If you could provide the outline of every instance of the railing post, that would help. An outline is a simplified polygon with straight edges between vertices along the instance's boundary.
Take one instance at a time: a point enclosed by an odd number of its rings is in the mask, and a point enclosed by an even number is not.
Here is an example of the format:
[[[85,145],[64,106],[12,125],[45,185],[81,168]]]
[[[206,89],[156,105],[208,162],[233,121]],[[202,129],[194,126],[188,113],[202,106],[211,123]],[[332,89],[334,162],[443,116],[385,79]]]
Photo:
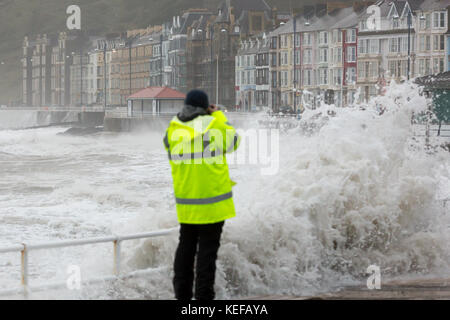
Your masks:
[[[120,272],[120,266],[121,258],[120,260],[121,250],[121,242],[120,238],[115,240],[114,241],[114,275],[119,276]]]
[[[23,249],[21,252],[21,283],[23,287],[23,293],[25,298],[28,298],[28,252],[26,244],[23,244]]]

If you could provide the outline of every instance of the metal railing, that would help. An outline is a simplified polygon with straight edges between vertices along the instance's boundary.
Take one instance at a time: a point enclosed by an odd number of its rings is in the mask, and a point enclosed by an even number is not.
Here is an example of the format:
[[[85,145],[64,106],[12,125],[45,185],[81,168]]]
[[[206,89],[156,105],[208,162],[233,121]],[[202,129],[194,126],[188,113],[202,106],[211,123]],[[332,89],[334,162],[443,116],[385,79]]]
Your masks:
[[[113,275],[83,281],[84,284],[92,284],[115,280],[121,280],[146,275],[150,273],[149,271],[137,271],[124,275],[120,275],[121,255],[121,243],[124,241],[159,237],[169,235],[178,230],[178,228],[173,228],[146,233],[122,236],[113,236],[75,240],[67,240],[55,242],[32,244],[23,244],[0,248],[0,253],[8,253],[21,252],[21,287],[0,291],[0,296],[7,296],[21,294],[27,299],[29,293],[66,287],[67,283],[58,283],[48,284],[32,287],[29,284],[29,274],[28,270],[29,264],[29,252],[39,250],[60,248],[112,242],[113,244]]]

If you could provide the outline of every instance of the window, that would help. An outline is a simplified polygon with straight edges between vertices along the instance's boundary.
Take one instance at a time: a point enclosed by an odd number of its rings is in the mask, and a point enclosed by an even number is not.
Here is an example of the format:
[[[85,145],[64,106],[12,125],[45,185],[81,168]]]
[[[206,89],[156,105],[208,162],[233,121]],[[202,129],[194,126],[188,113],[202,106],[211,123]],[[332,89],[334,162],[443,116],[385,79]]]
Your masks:
[[[306,64],[311,64],[312,62],[312,49],[305,49],[304,52],[303,59],[303,63]]]
[[[286,35],[282,35],[281,38],[281,47],[283,48],[287,47],[287,37]]]
[[[379,78],[378,77],[378,63],[375,61],[373,61],[369,63],[369,77],[373,79]]]
[[[300,69],[296,69],[294,76],[294,85],[298,85],[300,81],[301,77],[301,71]]]
[[[258,70],[257,71],[257,77],[256,84],[259,85],[264,85],[269,84],[268,81],[268,69],[260,69]]]
[[[371,54],[378,54],[380,51],[380,40],[370,40],[370,45],[369,49]]]
[[[337,47],[336,49],[335,47],[334,54],[334,62],[337,63],[341,63],[342,61],[342,49],[341,47]]]
[[[288,65],[289,61],[288,60],[288,52],[282,52],[281,55],[281,65]]]
[[[272,88],[276,88],[277,86],[277,73],[276,71],[272,71],[271,75],[272,83]]]
[[[301,63],[300,58],[300,51],[295,51],[295,64],[298,65]]]
[[[347,48],[347,62],[356,62],[356,47],[352,46]]]
[[[271,56],[271,66],[273,67],[277,66],[277,55],[276,53],[272,53]]]
[[[425,51],[425,37],[424,35],[420,35],[419,38],[419,51]]]
[[[304,70],[303,71],[303,82],[305,86],[309,86],[312,85],[312,70],[308,69]]]
[[[338,30],[333,30],[332,33],[332,43],[334,43],[332,44],[337,43],[337,36]]]
[[[389,71],[390,76],[393,77],[397,77],[399,73],[398,70],[398,66],[397,61],[389,61],[388,65]]]
[[[347,30],[346,35],[346,42],[351,43],[355,43],[356,41],[356,29],[349,29],[351,30]]]
[[[367,23],[368,22],[364,19],[363,19],[360,24],[360,28],[363,32],[364,31],[368,30]]]
[[[355,67],[351,67],[347,69],[347,72],[346,79],[349,84],[353,84],[356,83],[357,78],[356,73],[356,69]]]
[[[295,36],[295,47],[299,47],[300,45],[300,34],[296,33]]]
[[[323,63],[327,63],[328,61],[328,49],[320,49],[320,58],[319,56],[320,61],[318,62]]]
[[[398,29],[399,27],[399,19],[397,18],[398,19],[393,18],[393,24],[392,24],[394,29]]]
[[[364,54],[368,53],[368,44],[369,40],[365,40],[361,39],[358,42],[358,50],[359,54]]]
[[[420,29],[424,30],[429,29],[431,24],[430,25],[431,17],[429,13],[427,14],[425,14],[424,17],[426,19],[420,19]]]
[[[358,62],[358,78],[361,79],[365,78],[365,62]]]
[[[391,53],[395,53],[400,52],[400,46],[401,38],[392,38],[390,39],[389,40],[389,45],[390,51]]]
[[[281,86],[288,86],[288,73],[287,71],[283,71],[282,73],[281,71]]]
[[[273,49],[277,49],[277,44],[278,40],[277,42],[277,37],[272,37],[271,45],[270,48]]]
[[[432,73],[431,69],[430,60],[428,57],[426,60],[425,58],[425,74],[428,75]]]
[[[320,81],[320,85],[327,85],[328,83],[328,69],[326,68],[320,68],[319,71]]]
[[[406,37],[402,37],[401,40],[401,51],[404,52],[408,52],[408,38]],[[412,40],[413,40],[411,36],[411,41],[410,46],[411,44],[411,50],[412,48]]]
[[[426,51],[430,51],[431,49],[431,38],[430,36],[426,36],[425,39],[425,49]]]
[[[433,70],[430,70],[429,74],[434,73],[440,73],[444,71],[444,59],[440,58],[434,58],[433,61]]]
[[[396,78],[407,75],[407,60],[390,60],[388,64],[389,72],[390,76],[394,78]]]
[[[342,34],[341,30],[334,30],[332,34],[333,36],[333,40],[332,38],[333,43],[341,43],[342,41]]]
[[[445,36],[443,35],[435,35],[433,40],[434,46],[433,44],[434,51],[441,51],[445,50]]]
[[[352,105],[355,101],[355,92],[353,91],[349,91],[347,94],[347,101],[349,105]]]
[[[421,76],[425,75],[425,61],[424,59],[420,59],[419,62],[419,76]]]
[[[320,32],[319,40],[319,44],[324,45],[328,44],[328,32]]]
[[[445,28],[445,12],[434,12],[433,17],[433,28]]]
[[[342,83],[342,70],[340,67],[339,69],[335,69],[333,73],[332,74],[334,85],[341,85]]]
[[[312,43],[312,37],[310,33],[304,33],[303,38],[303,44],[306,45],[311,45]]]

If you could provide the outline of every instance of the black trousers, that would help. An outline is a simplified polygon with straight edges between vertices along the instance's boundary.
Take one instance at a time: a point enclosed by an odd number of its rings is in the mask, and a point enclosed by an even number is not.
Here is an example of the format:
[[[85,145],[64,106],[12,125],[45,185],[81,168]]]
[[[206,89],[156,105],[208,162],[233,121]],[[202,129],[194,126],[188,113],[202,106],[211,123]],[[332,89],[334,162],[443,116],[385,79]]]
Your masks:
[[[181,224],[180,233],[179,244],[176,252],[174,264],[174,277],[173,282],[176,300],[191,300],[193,296],[194,272],[194,266],[195,256],[197,255],[196,267],[195,290],[195,300],[213,300],[215,296],[214,288],[217,253],[220,246],[220,240],[224,224],[224,222],[206,225],[195,225]]]

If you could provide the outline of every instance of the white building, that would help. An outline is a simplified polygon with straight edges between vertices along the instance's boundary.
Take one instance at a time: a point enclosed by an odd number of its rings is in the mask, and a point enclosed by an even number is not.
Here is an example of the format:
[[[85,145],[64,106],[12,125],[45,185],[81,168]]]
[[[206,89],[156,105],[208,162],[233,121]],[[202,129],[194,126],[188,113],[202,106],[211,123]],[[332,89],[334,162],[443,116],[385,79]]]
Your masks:
[[[392,80],[401,81],[418,76],[437,73],[445,71],[446,44],[445,37],[447,30],[449,1],[430,0],[418,1],[413,0],[405,1],[391,1],[383,0],[368,9],[368,13],[361,16],[359,23],[358,44],[358,78],[357,83],[361,90],[361,100],[367,100],[381,93],[384,86]],[[410,24],[408,25],[408,16],[410,16]]]

